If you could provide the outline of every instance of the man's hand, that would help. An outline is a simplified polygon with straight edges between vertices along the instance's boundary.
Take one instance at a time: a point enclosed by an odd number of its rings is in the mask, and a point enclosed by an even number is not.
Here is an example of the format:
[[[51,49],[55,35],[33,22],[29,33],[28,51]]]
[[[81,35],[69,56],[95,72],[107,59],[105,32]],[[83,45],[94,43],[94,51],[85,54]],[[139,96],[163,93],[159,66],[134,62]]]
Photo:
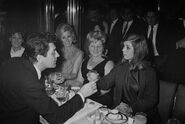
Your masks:
[[[97,87],[95,82],[90,82],[82,86],[79,92],[84,96],[85,99],[87,97],[90,96],[96,92],[97,92]]]

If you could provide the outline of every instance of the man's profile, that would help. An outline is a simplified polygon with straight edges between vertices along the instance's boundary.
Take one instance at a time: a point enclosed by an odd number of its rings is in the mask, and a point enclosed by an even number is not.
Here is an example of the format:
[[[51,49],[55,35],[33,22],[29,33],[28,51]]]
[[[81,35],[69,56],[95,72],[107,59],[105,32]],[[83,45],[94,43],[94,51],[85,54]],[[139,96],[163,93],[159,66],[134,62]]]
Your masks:
[[[13,58],[9,60],[4,62],[0,68],[0,116],[1,124],[39,124],[39,115],[42,115],[49,123],[54,124],[58,124],[63,123],[72,116],[76,112],[83,107],[84,103],[84,98],[89,96],[96,92],[97,88],[95,82],[88,85],[84,85],[79,91],[73,98],[63,105],[59,107],[55,102],[55,101],[48,97],[45,91],[44,83],[40,80],[42,71],[48,68],[55,68],[57,59],[60,56],[56,50],[55,41],[56,41],[55,36],[49,34],[43,33],[37,33],[29,36],[26,43],[25,52],[27,59],[18,57],[17,58]]]

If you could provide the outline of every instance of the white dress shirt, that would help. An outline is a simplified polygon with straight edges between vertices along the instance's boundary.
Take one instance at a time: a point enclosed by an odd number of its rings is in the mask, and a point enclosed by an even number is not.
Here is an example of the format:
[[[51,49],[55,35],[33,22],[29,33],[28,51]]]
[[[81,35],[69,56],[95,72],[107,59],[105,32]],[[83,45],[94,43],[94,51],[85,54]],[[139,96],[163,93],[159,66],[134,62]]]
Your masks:
[[[36,67],[37,66],[33,64],[33,65],[36,70],[38,77],[39,80],[41,77],[41,71]]]
[[[16,57],[21,57],[24,52],[25,48],[21,47],[21,49],[17,51],[14,51],[13,48],[11,48],[10,53],[11,58]]]
[[[128,28],[127,26],[126,32],[128,31],[130,27],[133,22],[133,20],[128,21],[130,22],[124,21],[122,30],[122,34],[123,34],[127,23],[128,23]],[[125,34],[126,34],[127,33],[125,33]]]
[[[114,26],[118,20],[119,19],[115,19],[111,24],[110,30],[109,33],[111,33]]]
[[[154,56],[159,56],[159,54],[156,48],[156,38],[158,26],[158,24],[157,24],[153,26],[153,37],[152,41],[154,52]],[[148,29],[147,39],[148,38],[149,38],[151,30],[151,26],[149,24]]]
[[[185,29],[185,19],[183,18],[178,18],[178,20],[181,20],[183,24],[183,25]]]

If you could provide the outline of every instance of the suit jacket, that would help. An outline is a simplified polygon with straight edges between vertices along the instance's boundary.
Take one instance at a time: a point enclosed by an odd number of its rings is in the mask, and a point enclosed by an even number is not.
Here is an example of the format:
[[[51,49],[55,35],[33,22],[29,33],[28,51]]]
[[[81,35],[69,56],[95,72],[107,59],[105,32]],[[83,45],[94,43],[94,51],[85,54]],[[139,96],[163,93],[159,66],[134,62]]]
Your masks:
[[[122,52],[121,48],[122,49],[121,45],[122,37],[122,33],[123,21],[120,17],[114,26],[111,32],[111,33],[108,34],[108,39],[106,44],[106,48],[107,48],[109,52],[108,51],[108,55],[111,59],[112,60],[115,62],[119,62],[117,61],[121,60],[122,56]]]
[[[167,61],[165,64],[165,67],[163,76],[164,80],[170,81],[171,82],[180,83],[184,83],[185,81],[185,75],[184,77],[185,71],[185,50],[184,48],[174,49],[176,48],[172,49],[171,50],[171,54],[168,56]],[[178,20],[173,20],[172,25],[171,23],[171,28],[172,28],[174,32],[172,36],[169,37],[174,37],[173,40],[174,40],[173,44],[174,48],[176,45],[175,43],[181,39],[185,37],[185,29],[182,21]]]
[[[8,59],[12,58],[10,57],[11,43],[10,45],[9,41],[5,40],[2,45],[3,45],[3,49],[2,47],[0,55],[1,59],[1,63],[2,63]]]
[[[14,58],[10,60],[3,63],[0,69],[0,116],[1,124],[13,124],[11,123],[18,124],[38,124],[39,120],[39,115],[42,115],[49,123],[54,124],[59,124],[64,122],[68,119],[76,112],[83,107],[83,102],[79,94],[76,95],[70,100],[65,104],[59,107],[57,105],[51,98],[46,95],[44,83],[41,82],[38,78],[37,72],[36,71],[33,65],[27,60],[25,60],[21,58]]]
[[[183,30],[182,27],[180,29],[179,23],[178,21],[172,20],[159,20],[157,32],[156,37],[156,48],[160,56],[161,55],[169,55],[175,52],[176,48],[176,42],[182,38],[184,37],[184,31],[181,30]],[[145,34],[146,36],[148,35],[146,34]],[[147,28],[148,30],[148,25]]]
[[[130,100],[129,101],[128,97],[122,98],[127,95],[125,95],[125,90],[124,90],[129,84],[128,85],[127,79],[131,77],[130,72],[129,64],[127,63],[122,63],[118,65],[110,72],[110,73],[102,78],[98,83],[98,87],[101,89],[109,89],[110,87],[114,87],[114,91],[113,104],[114,107],[118,106],[120,103],[121,102],[125,102],[129,105],[130,105],[134,112],[148,112],[150,111],[157,106],[158,102],[158,93],[159,89],[158,88],[158,84],[154,70],[150,67],[148,67],[142,70],[138,71],[138,77],[139,89],[136,97],[131,103]],[[132,95],[130,98],[132,99]],[[131,82],[128,83],[132,83],[133,82]],[[128,91],[131,92],[131,91],[132,90]]]
[[[134,17],[133,22],[130,27],[123,38],[123,35],[122,38],[123,40],[127,39],[128,36],[132,34],[136,34],[143,35],[145,36],[146,32],[147,32],[146,27],[147,26],[145,22],[144,21],[140,19],[135,18]]]

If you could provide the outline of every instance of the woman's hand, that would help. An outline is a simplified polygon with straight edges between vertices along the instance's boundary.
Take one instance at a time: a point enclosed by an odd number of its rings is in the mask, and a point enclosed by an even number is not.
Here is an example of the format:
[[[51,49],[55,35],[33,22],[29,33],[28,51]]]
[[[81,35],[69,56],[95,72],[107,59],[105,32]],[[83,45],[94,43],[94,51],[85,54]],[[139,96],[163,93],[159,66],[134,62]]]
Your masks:
[[[130,114],[134,111],[132,109],[128,104],[121,102],[116,108],[119,112],[127,114]]]
[[[89,71],[87,74],[87,78],[89,82],[97,81],[99,78],[99,74],[97,72],[93,71]]]

